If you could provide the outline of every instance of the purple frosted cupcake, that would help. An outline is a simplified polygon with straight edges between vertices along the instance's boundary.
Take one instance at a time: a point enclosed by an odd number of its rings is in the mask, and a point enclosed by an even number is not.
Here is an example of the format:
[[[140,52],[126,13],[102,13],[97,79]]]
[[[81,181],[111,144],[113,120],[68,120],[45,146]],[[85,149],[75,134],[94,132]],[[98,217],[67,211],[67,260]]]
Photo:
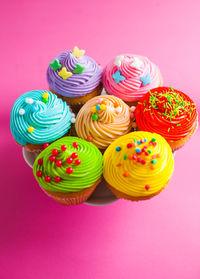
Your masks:
[[[88,100],[95,96],[99,95],[102,90],[102,70],[100,66],[91,58],[85,55],[85,51],[80,49],[75,46],[72,50],[63,52],[55,57],[49,65],[47,72],[47,78],[49,86],[51,92],[57,95],[69,104],[75,111],[79,110],[82,105]]]

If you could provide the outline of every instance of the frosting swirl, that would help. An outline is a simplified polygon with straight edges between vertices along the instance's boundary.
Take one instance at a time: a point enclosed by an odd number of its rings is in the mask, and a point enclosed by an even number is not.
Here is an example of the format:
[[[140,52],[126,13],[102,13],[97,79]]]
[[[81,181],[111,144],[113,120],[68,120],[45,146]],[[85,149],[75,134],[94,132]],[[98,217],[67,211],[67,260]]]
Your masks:
[[[24,146],[28,143],[35,144],[42,144],[46,142],[50,143],[61,137],[67,133],[70,128],[71,122],[71,113],[68,105],[55,95],[50,92],[38,90],[34,90],[26,93],[20,96],[16,101],[13,106],[11,111],[10,126],[12,134],[15,139],[19,144]]]
[[[33,173],[36,179],[41,186],[43,188],[50,191],[57,192],[73,192],[80,191],[89,187],[93,186],[96,181],[100,178],[102,174],[103,162],[102,154],[95,146],[88,142],[83,140],[76,137],[63,137],[53,143],[48,147],[41,152],[37,158],[34,164],[33,169]]]
[[[106,150],[103,157],[104,165],[103,175],[108,184],[117,190],[136,199],[142,199],[150,197],[160,192],[165,187],[172,175],[174,168],[174,161],[172,152],[170,147],[163,137],[155,133],[143,132],[133,132],[119,138],[110,145]]]
[[[63,96],[68,97],[78,97],[83,96],[91,92],[100,84],[102,76],[102,70],[93,59],[89,57],[84,55],[78,58],[74,55],[72,50],[63,52],[56,56],[52,62],[57,59],[62,67],[65,67],[68,72],[73,73],[66,79],[64,79],[59,75],[60,69],[55,70],[50,66],[48,67],[47,72],[47,78],[50,89]],[[74,75],[73,72],[76,68],[77,63],[78,64],[85,68],[82,73],[76,73]]]
[[[192,132],[195,128],[197,120],[197,112],[196,107],[194,103],[187,95],[180,91],[167,87],[158,87],[145,94],[140,100],[136,108],[135,113],[136,122],[140,130],[158,133],[165,138],[168,142],[173,141],[177,141],[185,137]]]
[[[136,55],[129,54],[125,54],[111,60],[108,64],[103,71],[103,83],[106,90],[108,94],[115,95],[123,100],[128,102],[137,101],[147,92],[151,89],[161,85],[162,79],[158,67],[150,61],[147,57]],[[116,81],[113,77],[118,71],[123,78],[122,78],[120,82]]]
[[[131,129],[130,113],[129,108],[122,100],[114,96],[104,95],[92,98],[82,107],[77,116],[75,126],[76,131],[79,137],[90,141],[96,146],[101,149],[104,149],[111,143],[116,139],[121,136],[128,133]]]

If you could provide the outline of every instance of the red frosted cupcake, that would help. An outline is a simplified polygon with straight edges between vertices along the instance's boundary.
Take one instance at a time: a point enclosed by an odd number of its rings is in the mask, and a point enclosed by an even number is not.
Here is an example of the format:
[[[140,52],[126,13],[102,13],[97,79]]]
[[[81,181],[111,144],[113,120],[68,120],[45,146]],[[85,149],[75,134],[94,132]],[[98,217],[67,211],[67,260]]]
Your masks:
[[[167,87],[159,87],[150,91],[143,96],[140,100],[136,108],[135,113],[136,122],[139,130],[157,133],[164,137],[167,141],[171,147],[173,151],[177,150],[183,146],[193,134],[197,128],[198,120],[196,107],[194,103],[187,95],[180,91]]]

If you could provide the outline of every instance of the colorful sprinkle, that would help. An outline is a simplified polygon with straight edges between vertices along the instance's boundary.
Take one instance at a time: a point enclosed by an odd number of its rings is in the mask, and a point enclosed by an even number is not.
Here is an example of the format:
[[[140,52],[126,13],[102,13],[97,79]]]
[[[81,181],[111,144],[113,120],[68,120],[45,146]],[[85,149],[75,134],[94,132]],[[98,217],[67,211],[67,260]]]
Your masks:
[[[100,106],[99,103],[96,107],[97,110],[100,110]]]
[[[73,142],[73,144],[72,144],[74,148],[77,148],[78,147],[78,143],[77,142]]]
[[[101,105],[103,101],[103,98],[99,98],[98,101],[99,104]]]
[[[132,143],[128,143],[127,146],[127,148],[131,148],[132,147]]]
[[[142,59],[141,61],[138,57],[134,57],[134,60],[130,66],[133,68],[137,69],[137,70],[141,69],[141,68],[143,65]]]
[[[25,110],[24,109],[20,109],[19,112],[20,115],[24,115],[25,114]]]
[[[43,165],[43,159],[41,157],[39,160],[38,158],[38,163],[39,165]]]
[[[147,163],[145,162],[147,161],[143,160],[141,162],[143,165]]]
[[[28,129],[28,132],[31,133],[35,130],[34,129],[31,125]]]
[[[144,139],[144,142],[147,142],[147,139]]]
[[[49,176],[45,176],[44,181],[45,179],[45,182],[49,183],[51,181],[51,177]]]
[[[83,72],[85,68],[86,67],[79,64],[76,64],[76,67],[73,71],[73,73],[78,74],[84,73]]]
[[[87,139],[87,141],[92,142],[93,140],[94,139],[90,136],[88,136]]]
[[[35,101],[31,98],[28,98],[28,96],[25,100],[25,101],[27,104],[31,104]]]
[[[142,83],[143,86],[145,86],[151,83],[151,77],[149,73],[145,76],[144,77],[140,77],[140,79]]]
[[[115,166],[120,167],[121,165],[121,163],[119,163]]]
[[[50,161],[53,162],[57,159],[56,158],[54,155],[51,155],[49,158]]]
[[[124,171],[123,175],[124,177],[128,177],[129,176],[129,172],[128,171]]]
[[[135,149],[136,153],[140,153],[141,151],[141,149],[139,148],[137,148]]]
[[[145,155],[148,156],[149,154],[148,150],[146,153],[145,151]]]
[[[91,108],[91,112],[95,113],[96,111],[96,106],[94,106]]]
[[[49,145],[49,143],[45,143],[42,145],[42,149],[46,149]]]
[[[73,55],[78,58],[79,58],[85,54],[85,50],[80,50],[76,45],[73,49],[72,55]]]
[[[133,160],[137,160],[137,156],[135,155],[132,156]]]
[[[116,147],[116,151],[120,151],[122,149],[119,147],[120,146]]]
[[[57,167],[61,167],[62,165],[62,161],[61,160],[57,160],[55,163],[55,164]]]
[[[72,117],[71,119],[71,123],[75,123],[76,122],[76,118]]]
[[[154,155],[156,154],[152,155],[152,159],[156,159],[156,155]]]
[[[130,108],[131,112],[134,112],[136,108],[135,106],[131,106]]]
[[[60,60],[56,59],[54,61],[49,64],[51,68],[55,71],[61,68],[62,66],[59,62],[59,61]]]
[[[98,121],[99,116],[97,114],[93,114],[92,117],[92,119],[96,121],[97,119]]]
[[[59,73],[58,71],[58,75],[64,79],[64,80],[72,76],[72,73],[67,71],[66,67],[63,67]]]
[[[49,95],[46,91],[44,94],[43,92],[43,98],[46,99],[50,96]]]
[[[147,150],[147,151],[150,155],[152,151],[151,150]]]
[[[36,173],[37,178],[38,177],[42,177],[43,174],[41,170],[38,170]]]
[[[82,164],[81,163],[81,161],[82,160],[79,159],[75,160],[75,164],[78,165]]]
[[[67,147],[66,145],[62,145],[61,148],[62,151],[64,151],[68,148]]]
[[[69,156],[66,160],[66,161],[68,164],[72,164],[73,163],[73,159],[70,157]]]
[[[107,106],[105,104],[101,104],[100,107],[101,110],[106,110]]]
[[[56,156],[57,154],[58,156],[58,150],[57,149],[53,149],[52,151],[52,155]]]
[[[126,160],[128,156],[126,155],[124,155],[124,160]]]
[[[139,141],[136,142],[138,143],[136,144],[141,145],[141,142]]]
[[[71,158],[74,159],[78,157],[78,154],[75,152],[71,154]]]
[[[119,83],[119,82],[124,80],[127,79],[123,76],[121,74],[119,70],[117,70],[112,76],[112,78],[116,81],[114,82]]]
[[[149,185],[145,185],[145,189],[148,190],[150,189],[150,186]]]
[[[155,142],[156,140],[157,139],[153,138],[152,137],[151,142]]]
[[[137,157],[137,161],[140,162],[143,160],[139,157],[138,159]]]
[[[157,162],[156,158],[155,160],[154,158],[151,162],[152,164],[156,164]]]
[[[134,159],[133,158],[133,157],[130,153],[128,156],[129,161],[130,160]]]
[[[57,178],[56,176],[54,180],[57,184],[58,183],[62,180],[61,179],[58,175]]]
[[[73,168],[69,167],[66,169],[66,173],[71,174],[73,173]]]
[[[154,165],[150,165],[150,169],[153,170],[155,169],[155,166]]]

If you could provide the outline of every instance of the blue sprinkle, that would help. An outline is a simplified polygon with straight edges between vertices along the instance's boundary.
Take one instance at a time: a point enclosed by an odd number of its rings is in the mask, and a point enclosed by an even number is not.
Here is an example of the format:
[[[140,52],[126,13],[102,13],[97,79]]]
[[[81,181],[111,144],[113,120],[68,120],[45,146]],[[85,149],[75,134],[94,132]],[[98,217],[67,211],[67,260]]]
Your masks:
[[[116,147],[116,151],[120,151],[122,149],[119,147],[120,146]]]
[[[139,141],[136,142],[138,143],[136,144],[141,145],[141,142]]]
[[[141,151],[141,149],[139,148],[137,148],[135,149],[136,153],[140,153]]]
[[[100,110],[100,105],[97,105],[96,108],[98,110]]]
[[[147,139],[144,139],[144,142],[147,142]]]

